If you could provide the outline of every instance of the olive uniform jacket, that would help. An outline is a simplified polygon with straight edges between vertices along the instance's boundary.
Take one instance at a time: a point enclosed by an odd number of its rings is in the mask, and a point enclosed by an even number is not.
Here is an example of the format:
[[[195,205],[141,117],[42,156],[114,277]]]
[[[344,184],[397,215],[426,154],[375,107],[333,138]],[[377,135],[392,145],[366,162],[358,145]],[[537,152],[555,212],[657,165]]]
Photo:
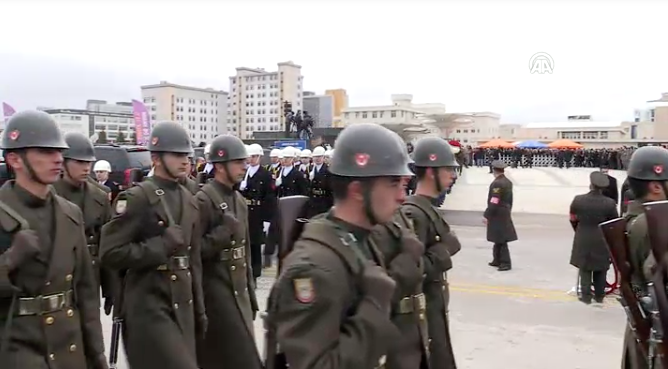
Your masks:
[[[124,272],[122,314],[124,318],[124,339],[127,356],[131,366],[144,369],[196,369],[195,335],[197,322],[204,320],[205,315],[201,284],[201,268],[198,210],[190,192],[182,186],[177,186],[176,191],[181,191],[181,214],[180,221],[175,220],[182,230],[184,242],[171,256],[167,254],[164,237],[165,227],[170,226],[171,215],[165,210],[167,206],[156,184],[148,180],[119,194],[114,207],[117,214],[102,228],[101,247],[101,258],[103,265]],[[177,260],[189,260],[186,267],[177,267]]]
[[[30,304],[32,308],[38,310],[25,315],[15,312],[9,330],[9,345],[7,354],[0,365],[4,369],[89,369],[88,359],[104,357],[104,347],[100,317],[100,307],[98,289],[86,244],[82,214],[78,207],[55,194],[52,198],[54,213],[54,226],[55,232],[51,241],[53,245],[51,256],[40,255],[47,260],[29,262],[10,275],[0,254],[0,278],[0,323],[4,329],[12,298],[43,296],[42,304]],[[11,245],[13,234],[21,229],[21,222],[28,218],[31,210],[18,199],[13,189],[14,181],[8,181],[0,189],[0,200],[13,212],[27,215],[19,221],[17,216],[0,208],[0,253],[6,251]],[[22,307],[16,306],[17,311]]]

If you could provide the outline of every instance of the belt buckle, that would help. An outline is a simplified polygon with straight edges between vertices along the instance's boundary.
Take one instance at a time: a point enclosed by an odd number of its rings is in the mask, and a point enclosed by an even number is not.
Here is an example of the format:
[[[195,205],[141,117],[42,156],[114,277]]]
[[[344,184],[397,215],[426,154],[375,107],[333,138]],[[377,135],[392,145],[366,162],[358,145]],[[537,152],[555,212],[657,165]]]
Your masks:
[[[405,297],[400,300],[399,301],[399,312],[400,314],[404,314],[411,313],[413,310],[413,299],[410,295],[409,297]]]
[[[248,207],[249,206],[252,204],[252,201],[249,199],[246,199],[246,203]]]
[[[232,257],[234,260],[241,259],[245,256],[244,249],[243,247],[232,248]]]
[[[188,258],[187,256],[183,256],[179,257],[174,257],[175,265],[178,268],[176,269],[184,270],[188,268],[189,267]]]
[[[65,304],[65,300],[63,292],[58,294],[55,294],[44,296],[37,297],[39,298],[40,311],[41,309],[43,313],[49,313],[64,309]]]
[[[426,299],[424,294],[422,293],[421,293],[417,295],[416,294],[415,298],[418,308],[421,312],[426,310]]]

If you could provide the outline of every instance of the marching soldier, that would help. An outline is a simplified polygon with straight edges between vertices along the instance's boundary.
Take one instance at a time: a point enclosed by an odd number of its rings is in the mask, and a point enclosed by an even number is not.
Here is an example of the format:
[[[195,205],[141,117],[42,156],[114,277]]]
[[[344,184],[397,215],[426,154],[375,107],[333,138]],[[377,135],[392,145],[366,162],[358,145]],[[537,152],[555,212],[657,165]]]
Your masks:
[[[154,175],[119,195],[114,208],[116,215],[103,227],[100,248],[102,264],[125,273],[122,297],[122,310],[125,347],[130,367],[146,369],[197,369],[196,350],[196,336],[203,336],[207,323],[204,308],[201,283],[201,264],[198,210],[190,192],[178,183],[179,179],[187,176],[188,155],[191,151],[189,135],[181,125],[171,122],[162,122],[154,126],[148,146],[154,167]]]
[[[518,239],[511,216],[513,201],[512,182],[505,177],[504,172],[506,166],[504,162],[500,160],[495,160],[489,165],[495,178],[490,185],[488,194],[487,207],[484,213],[484,222],[487,227],[487,240],[494,243],[493,250],[493,260],[488,264],[493,267],[497,267],[499,271],[508,271],[512,269],[511,257],[509,250],[508,243]]]
[[[188,172],[187,176],[178,179],[179,183],[185,187],[189,191],[194,195],[199,191],[199,185],[195,179],[194,181],[192,174],[192,170],[194,163],[195,158],[194,157],[194,151],[191,151],[188,156],[189,162],[188,160],[187,172]]]
[[[666,192],[668,177],[668,150],[658,146],[645,146],[635,151],[630,160],[627,172],[629,187],[637,199],[629,203],[625,217],[627,221],[627,234],[633,286],[639,296],[648,296],[647,284],[652,280],[651,267],[656,263],[651,253],[647,224],[642,204],[646,202],[666,200],[668,196]],[[650,367],[645,356],[640,349],[631,327],[627,324],[624,340],[624,352],[621,367],[633,369]]]
[[[280,149],[272,149],[270,152],[270,163],[266,168],[272,175],[273,179],[275,180],[280,172],[281,167],[281,163],[280,162],[283,156],[282,155],[282,150]]]
[[[277,194],[278,197],[283,197],[297,195],[308,196],[308,182],[307,177],[294,166],[294,160],[297,155],[297,149],[291,147],[287,147],[282,150],[283,157],[281,170],[279,175],[276,180]]]
[[[452,268],[452,258],[461,248],[461,244],[438,210],[440,203],[439,197],[444,190],[449,187],[456,176],[455,170],[459,167],[452,149],[448,142],[439,138],[430,137],[421,139],[415,144],[413,155],[415,172],[417,180],[415,194],[408,197],[402,208],[403,212],[411,219],[418,238],[426,247],[423,257],[425,277],[423,287],[426,298],[426,309],[429,335],[430,369],[452,369],[456,368],[449,327],[448,311],[449,299],[449,290],[446,272]]]
[[[14,115],[7,123],[2,139],[5,161],[14,171],[16,179],[5,183],[0,190],[0,235],[2,242],[0,249],[0,304],[3,308],[0,323],[3,330],[0,351],[0,367],[11,369],[38,368],[107,369],[100,317],[99,294],[84,231],[84,219],[79,208],[56,194],[49,186],[60,179],[63,160],[62,151],[68,148],[55,121],[45,112],[25,111]]]
[[[313,155],[312,155],[314,162],[309,175],[311,183],[310,188],[310,199],[308,207],[309,218],[319,214],[327,212],[333,205],[333,199],[331,191],[330,178],[331,177],[328,169],[328,165],[324,161],[325,148],[318,146],[313,151]]]
[[[104,307],[107,315],[111,313],[112,304],[114,293],[114,274],[107,270],[101,272],[99,262],[99,243],[101,227],[111,219],[111,210],[108,196],[104,191],[90,182],[90,175],[91,164],[96,161],[93,144],[85,135],[78,133],[70,133],[65,136],[65,141],[69,147],[63,154],[64,161],[62,178],[53,185],[57,193],[64,198],[78,206],[82,211],[88,248],[90,252],[93,267],[98,284],[102,286],[102,294],[105,299]]]
[[[590,176],[590,193],[575,196],[570,207],[570,222],[575,232],[570,262],[574,266],[579,269],[579,278],[581,295],[579,299],[586,304],[590,304],[592,297],[592,281],[594,288],[594,297],[596,302],[602,303],[605,296],[606,277],[610,264],[610,255],[604,238],[598,226],[601,223],[618,217],[615,201],[606,196],[603,192],[610,184],[607,175],[601,172],[592,172]]]
[[[251,232],[249,237],[251,262],[254,280],[261,276],[263,263],[262,258],[262,246],[265,242],[264,232],[258,231],[264,228],[264,223],[270,222],[273,217],[276,210],[276,200],[272,176],[268,170],[260,166],[260,161],[263,154],[263,150],[261,146],[257,144],[250,145],[249,165],[244,178],[240,185],[240,192],[245,198],[248,209],[248,225],[249,229],[255,229],[255,232]]]
[[[325,163],[329,165],[330,163],[331,158],[333,155],[334,151],[333,149],[329,149],[325,151],[324,160]]]
[[[276,251],[276,248],[278,240],[278,232],[276,224],[277,220],[273,218],[277,215],[274,210],[272,213],[272,217],[269,224],[264,224],[263,230],[266,229],[265,233],[266,235],[263,259],[263,268],[269,268],[272,264],[272,257]],[[267,168],[271,174],[273,179],[272,185],[274,189],[275,197],[278,197],[278,184],[281,182],[277,179],[280,177],[282,170],[283,150],[279,149],[271,149],[270,156],[271,163]]]
[[[305,149],[301,151],[300,156],[300,168],[299,166],[300,171],[306,174],[307,175],[311,172],[313,164],[311,163],[312,154],[311,150],[307,149]]]
[[[248,209],[245,199],[232,188],[244,178],[247,153],[243,143],[239,138],[229,135],[217,136],[212,142],[209,160],[214,166],[214,180],[203,187],[196,197],[200,213],[200,220],[204,236],[202,240],[203,282],[205,305],[210,318],[209,328],[205,338],[198,347],[199,363],[202,369],[227,368],[259,369],[263,366],[255,344],[253,321],[258,310],[250,264]]]
[[[336,204],[329,213],[311,220],[304,228],[291,253],[287,255],[280,275],[271,292],[267,321],[272,335],[275,330],[277,344],[291,369],[317,368],[322,369],[348,368],[369,369],[382,367],[391,344],[399,339],[398,332],[389,315],[396,284],[384,271],[382,256],[373,244],[370,233],[375,225],[391,221],[405,195],[402,178],[411,174],[407,167],[409,159],[396,134],[377,124],[355,124],[343,130],[337,140],[337,153],[332,159],[330,170],[333,176],[332,187]]]

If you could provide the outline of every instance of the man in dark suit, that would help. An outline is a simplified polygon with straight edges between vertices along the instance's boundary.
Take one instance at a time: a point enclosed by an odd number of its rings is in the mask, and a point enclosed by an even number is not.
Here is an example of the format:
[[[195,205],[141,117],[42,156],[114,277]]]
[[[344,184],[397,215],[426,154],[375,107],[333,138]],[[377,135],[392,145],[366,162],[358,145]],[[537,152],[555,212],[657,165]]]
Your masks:
[[[617,185],[617,179],[612,176],[608,174],[609,167],[605,164],[601,166],[601,172],[605,174],[608,179],[609,183],[607,187],[603,189],[602,194],[605,196],[611,198],[615,202],[616,206],[619,204],[619,189]]]
[[[112,203],[120,192],[120,189],[117,183],[109,179],[109,175],[111,172],[111,165],[108,161],[104,160],[99,160],[94,164],[93,169],[98,184],[107,187],[110,191],[110,200]]]

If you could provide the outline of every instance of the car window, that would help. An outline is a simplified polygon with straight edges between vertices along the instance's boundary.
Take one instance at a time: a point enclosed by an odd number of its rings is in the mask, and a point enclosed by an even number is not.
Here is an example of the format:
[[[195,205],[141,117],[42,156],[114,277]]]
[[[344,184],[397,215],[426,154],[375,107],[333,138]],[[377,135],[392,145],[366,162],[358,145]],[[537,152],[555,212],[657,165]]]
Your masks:
[[[128,156],[130,163],[130,167],[135,168],[150,168],[152,163],[151,162],[150,152],[146,150],[140,151],[129,151]]]

